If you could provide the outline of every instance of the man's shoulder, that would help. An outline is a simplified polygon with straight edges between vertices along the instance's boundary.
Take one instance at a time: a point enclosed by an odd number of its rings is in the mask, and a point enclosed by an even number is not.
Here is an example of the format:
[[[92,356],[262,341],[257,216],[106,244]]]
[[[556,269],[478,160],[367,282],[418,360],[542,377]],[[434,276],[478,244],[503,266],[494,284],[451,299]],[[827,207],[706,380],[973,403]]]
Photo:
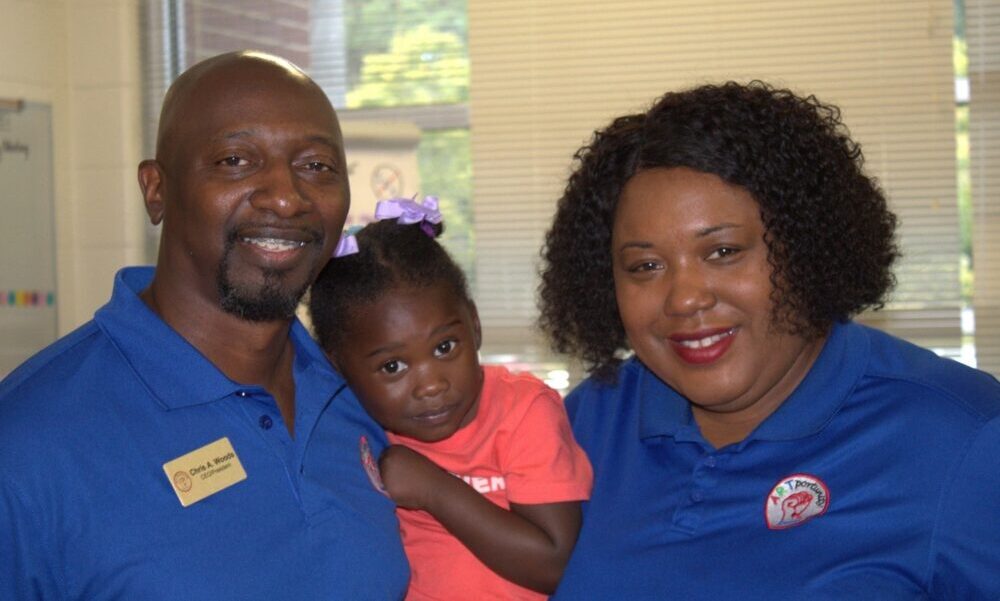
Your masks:
[[[107,393],[106,374],[115,366],[114,347],[96,324],[89,322],[30,358],[0,382],[0,466],[1,480],[14,479],[32,473],[33,467],[41,457],[51,458],[58,455],[57,449],[86,448],[93,432],[77,426],[82,423],[91,423],[102,414],[100,399]]]
[[[100,353],[109,347],[109,341],[94,321],[90,321],[44,348],[16,368],[0,382],[0,413],[7,404],[20,397],[49,389],[61,389],[74,385],[74,379],[88,366],[100,366],[100,362],[95,362],[95,353]]]

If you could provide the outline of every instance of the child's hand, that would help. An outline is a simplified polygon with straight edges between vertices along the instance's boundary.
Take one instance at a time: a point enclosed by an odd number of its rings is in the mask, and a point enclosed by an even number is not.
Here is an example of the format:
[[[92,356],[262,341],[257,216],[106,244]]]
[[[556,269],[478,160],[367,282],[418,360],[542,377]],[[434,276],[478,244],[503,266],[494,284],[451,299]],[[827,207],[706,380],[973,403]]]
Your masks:
[[[431,504],[433,495],[439,487],[434,484],[443,477],[454,478],[418,452],[400,445],[391,445],[380,455],[379,464],[382,480],[388,494],[399,506],[409,509],[427,509]]]

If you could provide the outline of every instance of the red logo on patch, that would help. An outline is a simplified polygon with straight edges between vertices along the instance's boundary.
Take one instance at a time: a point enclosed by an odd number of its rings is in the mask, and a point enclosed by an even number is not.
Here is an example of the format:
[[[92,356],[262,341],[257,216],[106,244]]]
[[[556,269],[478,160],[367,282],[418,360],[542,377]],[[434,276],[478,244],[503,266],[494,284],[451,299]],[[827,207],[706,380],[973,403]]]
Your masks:
[[[772,489],[765,501],[765,520],[769,529],[785,529],[800,525],[813,518],[823,515],[829,506],[830,496],[828,488],[822,480],[809,474],[794,474],[781,479]]]
[[[380,472],[377,461],[374,457],[369,443],[366,437],[362,435],[359,441],[359,449],[361,462],[373,486],[380,492],[387,495],[384,485],[380,476]]]

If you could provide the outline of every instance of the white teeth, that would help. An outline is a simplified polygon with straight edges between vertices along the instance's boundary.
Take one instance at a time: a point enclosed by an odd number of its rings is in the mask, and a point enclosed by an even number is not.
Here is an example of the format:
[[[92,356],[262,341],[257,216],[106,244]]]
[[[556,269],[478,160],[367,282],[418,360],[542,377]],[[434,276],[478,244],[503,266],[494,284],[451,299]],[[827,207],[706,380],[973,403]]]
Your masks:
[[[689,340],[681,341],[680,345],[687,348],[698,349],[705,348],[715,344],[727,337],[732,335],[733,331],[729,329],[728,331],[718,334],[695,340]]]
[[[241,241],[250,244],[271,252],[277,252],[290,250],[303,247],[305,242],[271,238],[248,238],[244,237]]]

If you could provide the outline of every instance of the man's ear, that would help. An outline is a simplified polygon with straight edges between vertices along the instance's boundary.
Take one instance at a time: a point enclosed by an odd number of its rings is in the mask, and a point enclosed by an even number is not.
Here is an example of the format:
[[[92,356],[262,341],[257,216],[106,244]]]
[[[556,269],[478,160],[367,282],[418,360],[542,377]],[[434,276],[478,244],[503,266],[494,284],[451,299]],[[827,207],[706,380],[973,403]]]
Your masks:
[[[163,197],[164,174],[160,165],[156,160],[148,159],[140,163],[138,169],[138,181],[141,189],[146,210],[152,224],[157,225],[162,222],[165,210],[165,203]]]

